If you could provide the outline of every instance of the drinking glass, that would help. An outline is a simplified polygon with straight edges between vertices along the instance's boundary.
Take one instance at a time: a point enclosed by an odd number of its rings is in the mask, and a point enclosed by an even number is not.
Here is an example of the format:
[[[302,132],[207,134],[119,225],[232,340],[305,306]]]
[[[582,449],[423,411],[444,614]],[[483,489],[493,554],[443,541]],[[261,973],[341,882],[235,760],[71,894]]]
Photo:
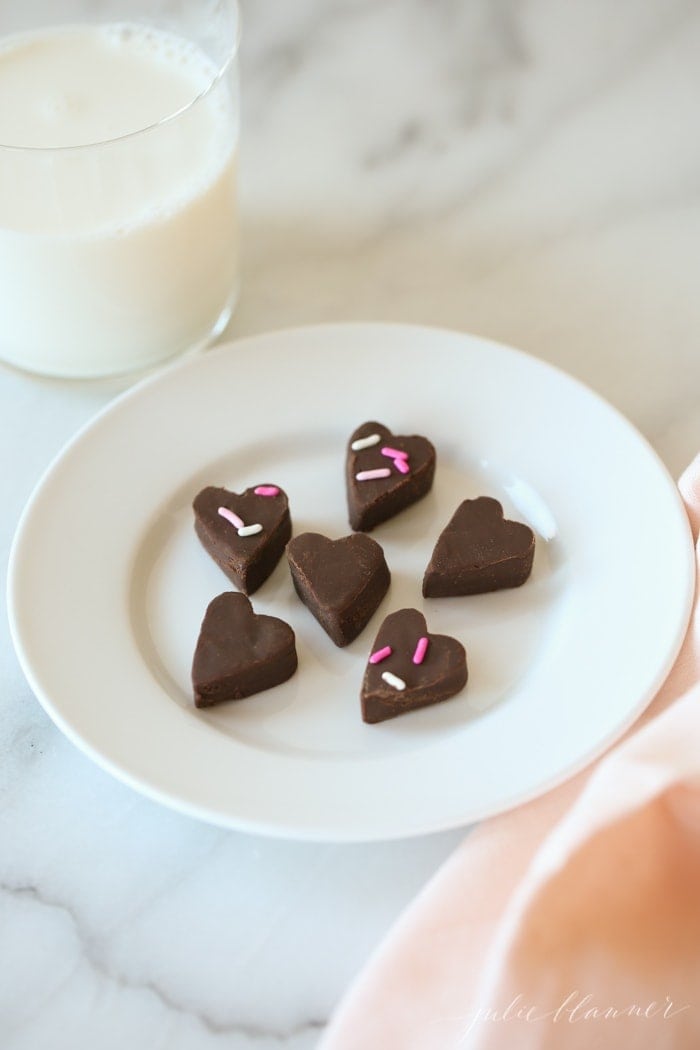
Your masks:
[[[0,0],[0,359],[30,371],[55,376],[95,376],[139,371],[212,340],[224,329],[234,307],[239,287],[236,163],[239,126],[237,68],[239,13],[236,0],[22,0]]]

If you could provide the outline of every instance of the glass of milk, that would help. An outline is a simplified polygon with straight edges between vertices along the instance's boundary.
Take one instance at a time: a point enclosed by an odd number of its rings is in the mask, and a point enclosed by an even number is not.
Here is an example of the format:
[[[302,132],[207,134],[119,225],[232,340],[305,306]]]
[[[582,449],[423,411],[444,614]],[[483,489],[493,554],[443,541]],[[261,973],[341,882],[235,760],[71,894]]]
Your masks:
[[[30,371],[54,376],[97,376],[142,370],[209,341],[224,329],[236,301],[239,280],[235,180],[238,131],[237,56],[239,21],[236,0],[38,0],[0,0],[0,359]]]

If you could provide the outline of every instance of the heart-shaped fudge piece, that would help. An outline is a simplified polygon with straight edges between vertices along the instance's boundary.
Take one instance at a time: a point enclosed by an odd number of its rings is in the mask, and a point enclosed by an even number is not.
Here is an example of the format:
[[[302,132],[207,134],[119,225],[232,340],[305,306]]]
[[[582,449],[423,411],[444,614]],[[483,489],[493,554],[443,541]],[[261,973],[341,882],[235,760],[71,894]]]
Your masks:
[[[235,592],[225,592],[213,599],[208,606],[201,627],[192,665],[192,679],[195,706],[203,708],[228,700],[237,700],[280,684],[292,676],[298,667],[294,633],[289,625],[278,618],[254,613],[250,600],[245,595]]]
[[[417,609],[401,609],[387,616],[379,630],[366,668],[361,691],[362,718],[365,722],[373,724],[421,707],[432,705],[451,697],[462,690],[468,678],[466,652],[460,642],[452,637],[428,633],[425,618]]]
[[[348,444],[346,463],[346,483],[350,525],[354,531],[369,531],[425,496],[431,489],[435,471],[436,455],[434,446],[425,437],[417,435],[405,436],[394,435],[385,425],[371,421],[362,424],[352,434]]]
[[[390,573],[381,547],[376,541],[362,534],[354,534],[337,540],[315,533],[304,533],[291,540],[287,547],[287,556],[296,592],[337,646],[342,647],[354,640],[364,628],[380,604],[390,585]]]
[[[278,486],[266,483],[249,488],[240,494],[212,486],[204,488],[194,499],[195,529],[204,547],[230,580],[245,594],[253,594],[273,571],[283,553],[292,531],[287,494]]]
[[[468,595],[521,586],[530,575],[534,559],[535,539],[533,531],[525,524],[505,519],[502,506],[497,500],[488,496],[462,502],[439,537],[424,575],[422,592],[425,597],[443,597]]]

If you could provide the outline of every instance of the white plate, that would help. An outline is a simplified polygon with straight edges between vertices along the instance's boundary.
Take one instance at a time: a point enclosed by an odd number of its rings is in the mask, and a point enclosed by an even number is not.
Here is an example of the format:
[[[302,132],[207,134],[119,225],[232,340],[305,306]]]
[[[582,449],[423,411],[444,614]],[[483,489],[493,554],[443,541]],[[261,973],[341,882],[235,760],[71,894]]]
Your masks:
[[[109,771],[157,800],[212,822],[281,836],[348,841],[401,837],[459,825],[511,807],[565,779],[611,743],[638,715],[668,672],[686,629],[694,583],[691,535],[677,489],[654,453],[627,421],[581,384],[530,356],[468,335],[403,326],[339,325],[272,333],[227,345],[151,378],[116,401],[70,443],[39,484],[20,523],[11,561],[9,604],[14,642],[27,677],[48,714],[75,743]],[[344,489],[344,447],[350,431],[365,419],[380,419],[398,433],[424,433],[438,449],[436,484],[427,499],[375,530],[393,574],[391,590],[370,625],[348,649],[338,651],[296,597],[284,562],[253,598],[254,608],[289,620],[297,635],[300,669],[288,683],[262,694],[201,713],[192,706],[188,670],[207,601],[231,585],[199,545],[192,527],[191,499],[206,483],[241,489],[261,481],[278,481],[289,494],[295,531],[316,530],[336,537],[348,533]],[[409,604],[425,610],[430,630],[460,637],[468,650],[470,680],[461,696],[374,727],[361,722],[358,692],[366,658],[382,616]],[[462,498],[496,495],[510,515],[529,522],[538,535],[533,576],[521,589],[468,598],[423,601],[420,580],[436,537]]]

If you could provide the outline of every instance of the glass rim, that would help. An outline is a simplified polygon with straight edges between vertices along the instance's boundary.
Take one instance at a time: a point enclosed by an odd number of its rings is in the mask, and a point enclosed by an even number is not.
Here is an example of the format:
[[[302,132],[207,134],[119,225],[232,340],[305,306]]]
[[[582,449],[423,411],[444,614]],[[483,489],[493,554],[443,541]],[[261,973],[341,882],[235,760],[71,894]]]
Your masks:
[[[241,37],[241,16],[239,0],[228,0],[235,15],[235,29],[231,44],[222,60],[217,66],[215,73],[205,88],[178,109],[143,127],[127,133],[92,142],[63,146],[28,146],[8,144],[0,142],[0,151],[49,156],[91,150],[127,141],[146,134],[175,121],[209,95],[229,71],[238,53]]]

